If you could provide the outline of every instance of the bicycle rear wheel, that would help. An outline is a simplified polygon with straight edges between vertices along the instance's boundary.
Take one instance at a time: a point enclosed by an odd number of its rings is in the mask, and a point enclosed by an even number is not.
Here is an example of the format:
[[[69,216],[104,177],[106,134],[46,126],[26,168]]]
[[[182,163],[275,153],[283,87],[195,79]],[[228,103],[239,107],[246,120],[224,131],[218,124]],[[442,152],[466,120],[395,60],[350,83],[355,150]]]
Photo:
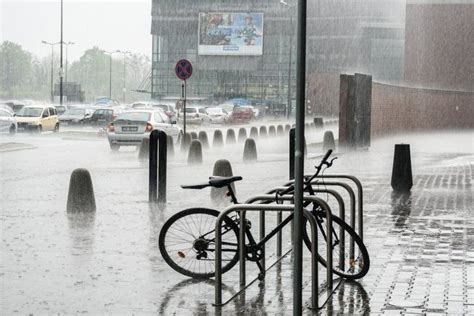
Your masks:
[[[333,265],[332,269],[335,274],[347,279],[352,280],[361,278],[367,274],[370,266],[370,261],[367,249],[358,235],[347,223],[337,216],[332,215],[333,234],[332,237]],[[327,252],[326,242],[327,238],[326,231],[326,213],[319,210],[313,210],[312,213],[315,217],[318,224],[318,261],[327,268],[326,256]],[[306,219],[303,228],[303,238],[306,245],[311,252],[311,240],[310,236],[311,228],[309,223]],[[353,250],[351,256],[351,246]]]
[[[215,228],[216,220],[220,213],[216,210],[201,208],[191,208],[179,212],[171,217],[163,226],[160,232],[159,241],[159,248],[162,255],[167,264],[176,271],[184,275],[194,278],[209,278],[215,276]],[[231,269],[237,262],[239,258],[238,233],[238,227],[231,218],[225,217],[221,228],[222,234],[222,272],[224,273]]]

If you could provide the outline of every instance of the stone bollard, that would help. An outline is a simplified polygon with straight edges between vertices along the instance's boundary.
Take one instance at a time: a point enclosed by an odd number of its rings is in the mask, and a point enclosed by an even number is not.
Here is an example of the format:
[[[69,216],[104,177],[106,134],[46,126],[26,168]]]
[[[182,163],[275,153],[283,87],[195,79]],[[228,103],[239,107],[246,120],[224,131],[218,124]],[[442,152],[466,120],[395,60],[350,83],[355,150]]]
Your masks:
[[[138,157],[140,160],[148,159],[149,155],[149,140],[148,138],[144,138],[141,143],[139,148],[139,152]]]
[[[209,149],[209,143],[207,133],[204,131],[200,131],[198,136],[199,142],[200,140],[203,149]]]
[[[282,125],[278,125],[277,128],[277,135],[279,136],[283,136],[284,134],[284,129]]]
[[[188,149],[192,139],[190,133],[185,133],[181,140],[181,147],[180,145],[181,152],[187,152]]]
[[[277,135],[276,134],[275,125],[274,127],[273,125],[269,127],[268,131],[268,135],[269,137],[273,137]]]
[[[247,138],[245,142],[243,156],[243,161],[246,162],[252,162],[257,160],[257,152],[255,140],[251,138]]]
[[[323,151],[326,152],[330,149],[331,149],[334,151],[336,148],[333,132],[331,131],[327,131],[324,133],[323,144]]]
[[[236,142],[236,138],[235,133],[233,129],[228,129],[226,133],[226,144],[235,144]]]
[[[259,134],[260,138],[268,137],[267,136],[267,128],[265,126],[261,126],[259,130]]]
[[[80,168],[74,170],[71,175],[67,202],[67,212],[96,212],[96,206],[93,187],[91,177],[89,171],[86,169]]]
[[[198,139],[198,134],[196,132],[192,131],[191,133],[190,131],[191,139],[192,140]]]
[[[174,140],[172,136],[168,135],[167,136],[167,152],[168,158],[173,157],[174,155]],[[150,141],[147,138],[148,142]]]
[[[410,144],[396,144],[395,146],[392,172],[391,185],[394,190],[400,192],[405,192],[410,191],[413,185],[410,149]]]
[[[240,142],[244,142],[247,138],[247,132],[245,128],[240,128],[238,134],[238,141]]]
[[[203,160],[202,147],[201,143],[199,140],[195,139],[196,140],[192,140],[192,141],[189,148],[188,157],[188,164],[202,164]]]
[[[213,142],[213,147],[222,147],[224,145],[223,140],[223,136],[221,131],[220,130],[216,130],[214,131]]]
[[[316,128],[323,128],[323,118],[319,117],[317,117],[313,119],[315,129]]]
[[[222,159],[215,162],[213,170],[213,176],[221,176],[226,177],[233,176],[232,166],[228,160]],[[227,189],[226,187],[221,188],[217,188],[211,187],[211,198],[214,202],[218,202],[220,203],[225,202],[228,198],[226,197]],[[231,185],[235,194],[235,187],[233,182]]]
[[[255,127],[251,127],[250,132],[250,133],[249,137],[255,139],[259,138],[258,137],[258,131],[257,127],[253,126]]]
[[[288,134],[291,128],[291,125],[290,124],[286,124],[285,127],[285,132],[284,130],[285,135],[289,135]]]

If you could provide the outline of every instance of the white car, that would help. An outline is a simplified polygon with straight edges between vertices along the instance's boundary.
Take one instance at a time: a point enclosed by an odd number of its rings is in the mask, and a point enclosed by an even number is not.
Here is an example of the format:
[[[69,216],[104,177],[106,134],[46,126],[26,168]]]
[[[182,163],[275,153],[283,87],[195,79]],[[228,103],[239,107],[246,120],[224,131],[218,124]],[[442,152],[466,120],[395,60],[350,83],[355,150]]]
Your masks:
[[[110,148],[114,151],[118,150],[121,146],[140,146],[143,139],[150,137],[150,133],[154,130],[162,130],[172,137],[176,143],[181,133],[181,128],[176,125],[176,121],[171,121],[169,117],[161,110],[157,109],[151,110],[142,109],[140,110],[133,110],[121,113],[108,127],[108,137]]]
[[[15,117],[13,113],[6,109],[0,108],[0,133],[4,133],[15,134],[17,130],[17,122]]]
[[[227,123],[228,118],[229,116],[227,112],[222,108],[218,107],[209,107],[211,108],[206,108],[206,111],[209,116],[210,116],[211,122],[212,123],[223,124]]]
[[[206,108],[202,107],[198,107],[190,106],[191,107],[186,107],[185,116],[186,114],[186,123],[189,124],[199,124],[197,125],[209,124],[211,123],[211,119],[207,112],[206,113]]]

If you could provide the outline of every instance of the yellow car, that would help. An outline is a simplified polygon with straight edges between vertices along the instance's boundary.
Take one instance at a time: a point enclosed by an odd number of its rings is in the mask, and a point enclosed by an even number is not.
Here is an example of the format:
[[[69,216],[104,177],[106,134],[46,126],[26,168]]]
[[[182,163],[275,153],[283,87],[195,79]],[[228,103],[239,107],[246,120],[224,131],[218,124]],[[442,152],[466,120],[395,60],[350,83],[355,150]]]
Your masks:
[[[26,106],[19,111],[16,116],[17,120],[18,131],[35,131],[39,132],[46,131],[50,131],[59,132],[59,122],[58,115],[56,110],[53,106],[37,105],[29,105],[31,106]]]

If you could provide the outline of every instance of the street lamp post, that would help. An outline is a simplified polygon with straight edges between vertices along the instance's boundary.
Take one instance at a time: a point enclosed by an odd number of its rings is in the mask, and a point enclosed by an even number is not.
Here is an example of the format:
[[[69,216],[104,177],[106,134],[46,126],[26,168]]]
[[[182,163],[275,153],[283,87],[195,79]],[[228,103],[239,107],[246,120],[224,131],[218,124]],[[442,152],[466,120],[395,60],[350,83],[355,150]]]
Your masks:
[[[114,51],[104,51],[104,53],[108,54],[110,58],[109,67],[109,98],[112,99],[112,55],[115,53],[121,53],[121,51],[120,50],[116,50]]]
[[[289,50],[289,54],[288,71],[288,75],[287,102],[287,108],[286,115],[287,119],[289,119],[291,112],[291,73],[292,51],[292,46],[294,30],[293,29],[293,14],[294,13],[290,12],[290,31]],[[290,5],[286,2],[282,0],[279,1],[281,5],[286,7],[290,10],[296,6],[294,5]]]
[[[53,43],[42,40],[41,43],[52,46],[51,47],[51,70],[50,89],[50,96],[52,104],[54,101],[53,82],[53,77],[54,67],[53,69],[54,61],[54,45],[56,45],[60,44],[59,42],[55,43]]]
[[[131,52],[129,51],[121,51],[121,52],[123,55],[123,101],[125,104],[126,100],[126,55],[131,55]]]
[[[63,43],[64,45],[63,36],[63,0],[61,0],[61,9],[60,28],[60,69],[59,73],[60,79],[60,105],[64,104],[63,103],[63,74],[64,76],[63,69]]]

